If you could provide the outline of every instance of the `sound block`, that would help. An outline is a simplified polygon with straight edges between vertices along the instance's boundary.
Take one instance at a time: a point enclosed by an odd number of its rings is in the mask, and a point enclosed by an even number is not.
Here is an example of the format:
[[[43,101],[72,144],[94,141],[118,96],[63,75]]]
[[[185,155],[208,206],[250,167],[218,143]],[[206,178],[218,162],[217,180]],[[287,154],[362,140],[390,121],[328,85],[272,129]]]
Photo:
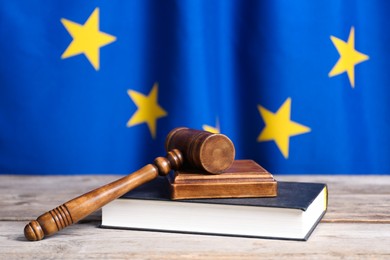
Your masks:
[[[215,198],[236,198],[259,197],[273,197],[277,196],[277,182],[269,172],[252,160],[235,160],[230,168],[223,173],[217,175],[197,170],[189,170],[173,171],[167,176],[170,183],[171,193],[171,199],[175,200],[184,199]]]

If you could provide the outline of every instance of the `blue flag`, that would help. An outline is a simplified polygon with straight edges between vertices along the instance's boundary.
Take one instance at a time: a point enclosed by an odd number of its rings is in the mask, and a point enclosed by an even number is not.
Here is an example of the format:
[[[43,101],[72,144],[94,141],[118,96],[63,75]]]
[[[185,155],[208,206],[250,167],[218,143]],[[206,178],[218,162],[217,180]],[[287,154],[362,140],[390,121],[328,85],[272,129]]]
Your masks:
[[[171,129],[182,126],[222,133],[231,138],[236,148],[236,159],[253,159],[274,174],[324,174],[385,174],[390,173],[390,79],[389,28],[388,13],[390,3],[383,1],[243,1],[223,0],[201,1],[196,0],[168,1],[78,1],[0,1],[0,173],[43,174],[129,173],[165,154],[163,141]]]

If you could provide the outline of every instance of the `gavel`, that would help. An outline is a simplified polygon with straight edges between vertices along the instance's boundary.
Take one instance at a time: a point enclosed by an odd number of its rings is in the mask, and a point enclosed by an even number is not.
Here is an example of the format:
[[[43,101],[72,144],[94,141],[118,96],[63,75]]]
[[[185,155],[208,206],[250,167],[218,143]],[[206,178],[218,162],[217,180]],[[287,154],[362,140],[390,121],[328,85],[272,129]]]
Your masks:
[[[79,196],[43,214],[25,226],[24,230],[24,234],[27,239],[31,241],[36,241],[53,234],[70,225],[79,221],[102,207],[113,200],[118,198],[133,189],[160,176],[165,176],[172,170],[177,170],[183,167],[191,167],[203,170],[211,174],[217,174],[221,173],[230,167],[234,160],[235,154],[234,146],[230,139],[224,135],[220,134],[213,134],[208,132],[181,127],[173,129],[166,137],[165,146],[167,153],[166,157],[158,157],[154,160],[153,164],[149,164],[138,170],[122,178]]]

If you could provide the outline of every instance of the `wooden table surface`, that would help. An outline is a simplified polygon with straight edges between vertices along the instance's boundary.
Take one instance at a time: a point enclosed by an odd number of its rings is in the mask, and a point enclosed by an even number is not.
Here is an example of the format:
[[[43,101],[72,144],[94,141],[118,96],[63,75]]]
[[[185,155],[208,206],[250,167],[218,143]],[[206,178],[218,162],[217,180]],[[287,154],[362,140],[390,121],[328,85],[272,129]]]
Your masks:
[[[79,223],[71,226],[48,238],[38,242],[29,242],[24,238],[23,229],[28,222],[43,213],[75,197],[120,177],[115,175],[51,176],[24,176],[0,175],[0,259],[42,258],[47,259],[83,259],[87,258],[128,259],[239,259],[280,258],[337,259],[390,259],[390,176],[325,176],[321,175],[289,176],[275,176],[278,181],[324,182],[328,184],[329,192],[329,206],[326,215],[307,242],[215,236],[180,234],[157,232],[99,229],[101,218],[100,210]]]

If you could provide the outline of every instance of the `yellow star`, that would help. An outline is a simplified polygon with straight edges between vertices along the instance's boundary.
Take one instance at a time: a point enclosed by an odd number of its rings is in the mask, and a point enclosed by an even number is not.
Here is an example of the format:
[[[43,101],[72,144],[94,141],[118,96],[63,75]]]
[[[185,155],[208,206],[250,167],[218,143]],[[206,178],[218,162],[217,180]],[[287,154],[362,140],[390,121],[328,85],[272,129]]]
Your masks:
[[[258,142],[265,141],[274,141],[281,152],[286,159],[289,155],[289,140],[291,136],[303,134],[311,131],[311,129],[305,126],[290,120],[291,108],[291,98],[288,98],[281,106],[276,113],[272,113],[272,112],[259,105],[258,109],[265,123],[265,127],[264,128],[259,135],[257,139]]]
[[[64,52],[61,57],[63,59],[71,57],[83,53],[90,62],[95,69],[95,70],[99,70],[100,66],[100,48],[115,41],[116,37],[103,32],[99,31],[99,8],[96,8],[87,20],[84,25],[81,25],[69,20],[65,19],[61,19],[62,24],[63,24],[73,39],[72,41]]]
[[[348,42],[345,42],[342,40],[333,36],[330,37],[340,56],[339,60],[337,62],[329,73],[329,78],[340,74],[347,71],[348,78],[353,89],[355,85],[354,67],[358,64],[369,59],[369,56],[366,55],[355,50],[355,38],[354,27],[351,27],[350,33],[349,35]]]
[[[211,133],[219,134],[220,132],[220,128],[218,119],[217,117],[216,126],[216,127],[211,126],[207,125],[206,124],[202,125],[203,130],[206,131],[210,132]]]
[[[142,123],[146,122],[153,138],[155,138],[156,134],[156,123],[157,119],[162,117],[167,116],[167,112],[163,108],[159,106],[157,102],[158,90],[158,83],[155,83],[153,87],[148,96],[146,96],[138,92],[131,90],[127,90],[128,94],[133,101],[136,105],[138,109],[129,120],[127,123],[127,127],[129,127]]]

